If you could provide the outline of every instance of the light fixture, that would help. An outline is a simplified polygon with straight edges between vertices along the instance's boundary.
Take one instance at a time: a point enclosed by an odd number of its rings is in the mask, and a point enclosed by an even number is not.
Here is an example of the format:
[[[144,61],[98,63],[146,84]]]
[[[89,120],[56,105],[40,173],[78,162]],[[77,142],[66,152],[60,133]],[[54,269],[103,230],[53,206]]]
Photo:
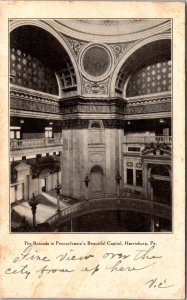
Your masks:
[[[51,121],[50,120],[49,125],[53,125],[53,122]]]
[[[128,121],[127,124],[130,125],[131,123],[131,121]]]
[[[163,119],[159,119],[160,124],[161,123],[164,123],[167,122]]]
[[[24,120],[22,118],[20,121],[20,124],[24,124]]]

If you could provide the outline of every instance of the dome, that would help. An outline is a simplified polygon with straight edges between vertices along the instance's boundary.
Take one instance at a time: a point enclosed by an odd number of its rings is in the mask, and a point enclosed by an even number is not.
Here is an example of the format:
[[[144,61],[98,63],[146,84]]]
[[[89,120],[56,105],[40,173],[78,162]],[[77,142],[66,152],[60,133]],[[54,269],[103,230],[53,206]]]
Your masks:
[[[88,36],[95,40],[103,38],[109,42],[113,39],[117,37],[123,38],[125,40],[134,40],[145,35],[146,36],[152,32],[152,34],[157,26],[157,32],[159,26],[163,31],[163,27],[170,26],[170,20],[166,19],[152,19],[146,18],[148,19],[58,19],[54,21],[59,30],[66,30],[67,32],[75,37],[79,37],[83,39],[88,39]]]

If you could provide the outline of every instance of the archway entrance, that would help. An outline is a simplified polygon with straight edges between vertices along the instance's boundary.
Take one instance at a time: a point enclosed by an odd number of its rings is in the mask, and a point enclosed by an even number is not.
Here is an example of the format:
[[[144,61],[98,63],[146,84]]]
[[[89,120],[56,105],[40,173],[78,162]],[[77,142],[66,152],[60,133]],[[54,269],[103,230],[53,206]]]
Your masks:
[[[167,205],[171,205],[171,192],[170,179],[170,175],[168,170],[166,166],[160,165],[156,165],[158,166],[154,166],[151,170],[152,183],[151,184],[153,195],[153,201]]]
[[[46,192],[47,188],[47,178],[41,178],[41,186],[42,192]]]
[[[93,166],[90,172],[91,181],[90,179],[91,187],[91,193],[96,194],[103,194],[104,192],[103,174],[103,169],[99,166]]]
[[[158,202],[167,205],[171,205],[171,195],[170,182],[161,180],[157,180],[153,183],[152,188],[153,186],[153,198],[155,202]]]

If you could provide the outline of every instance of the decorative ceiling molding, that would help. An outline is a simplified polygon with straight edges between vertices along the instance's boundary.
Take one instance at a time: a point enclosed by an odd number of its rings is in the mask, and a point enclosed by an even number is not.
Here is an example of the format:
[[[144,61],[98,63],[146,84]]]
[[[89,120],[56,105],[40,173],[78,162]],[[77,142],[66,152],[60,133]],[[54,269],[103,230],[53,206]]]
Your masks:
[[[120,42],[127,42],[142,39],[153,35],[162,33],[171,27],[171,19],[162,19],[155,21],[155,19],[144,19],[140,22],[135,22],[133,23],[133,19],[119,19],[128,22],[128,28],[130,28],[129,32],[127,32],[127,25],[123,24],[124,25],[119,25],[119,23],[109,25],[110,21],[104,22],[108,24],[99,25],[101,26],[87,23],[82,23],[76,19],[72,20],[68,19],[50,19],[45,21],[58,31],[64,34],[73,38],[85,41],[89,41],[103,43],[118,43],[120,38]],[[143,29],[141,24],[148,20],[153,24],[145,24]],[[136,23],[136,29],[132,33],[131,29],[134,25]],[[91,31],[91,27],[95,27],[93,26],[97,27],[97,30],[93,32]],[[80,30],[79,25],[83,28]],[[114,20],[112,19],[104,19],[107,20]]]
[[[61,34],[68,45],[72,51],[74,56],[75,56],[76,60],[78,60],[79,54],[82,48],[86,43],[86,42],[72,38],[68,36]]]
[[[109,44],[109,45],[113,52],[116,59],[116,60],[121,57],[123,53],[124,54],[127,50],[129,50],[131,46],[132,46],[137,42],[133,41],[135,42],[129,42],[121,44]]]

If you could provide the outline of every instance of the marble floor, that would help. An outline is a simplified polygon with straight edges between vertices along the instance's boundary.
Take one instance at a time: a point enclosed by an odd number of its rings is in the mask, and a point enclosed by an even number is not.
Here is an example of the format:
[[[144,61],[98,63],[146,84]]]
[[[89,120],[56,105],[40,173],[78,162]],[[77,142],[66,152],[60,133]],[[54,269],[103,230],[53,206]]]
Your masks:
[[[39,203],[37,207],[36,214],[36,223],[39,224],[44,222],[50,217],[57,212],[57,199],[55,191],[51,191],[46,193],[44,193],[44,192],[36,197]],[[27,220],[29,224],[32,224],[32,213],[31,208],[27,201],[23,201],[14,204],[12,208],[11,219],[11,223],[14,227],[15,226],[19,225],[22,218],[25,218],[26,222]],[[66,207],[67,207],[73,204],[72,203],[61,196],[60,197],[60,208],[61,210]]]

